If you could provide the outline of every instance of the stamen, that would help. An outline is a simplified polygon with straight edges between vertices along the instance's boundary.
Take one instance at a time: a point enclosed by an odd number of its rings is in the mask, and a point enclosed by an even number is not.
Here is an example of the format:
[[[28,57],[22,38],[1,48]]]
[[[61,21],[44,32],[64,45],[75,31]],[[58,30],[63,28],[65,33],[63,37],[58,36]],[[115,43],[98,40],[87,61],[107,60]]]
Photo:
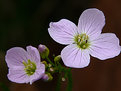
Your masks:
[[[75,36],[75,42],[78,46],[79,48],[84,49],[88,48],[89,46],[90,45],[88,36],[85,34],[79,34],[81,35],[77,34],[79,35]]]
[[[24,69],[27,75],[29,76],[33,75],[36,70],[36,64],[33,62],[29,60],[28,61],[28,62],[23,61],[23,63],[25,67]]]

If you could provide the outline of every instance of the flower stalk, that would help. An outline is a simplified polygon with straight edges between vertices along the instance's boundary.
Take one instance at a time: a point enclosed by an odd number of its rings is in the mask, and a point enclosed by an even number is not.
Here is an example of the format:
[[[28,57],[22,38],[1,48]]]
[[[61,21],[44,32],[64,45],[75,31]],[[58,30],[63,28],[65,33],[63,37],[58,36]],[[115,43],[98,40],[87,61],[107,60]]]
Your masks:
[[[50,57],[46,57],[47,61],[51,64],[52,64],[53,67],[54,65],[54,63],[48,58]]]
[[[66,91],[72,91],[72,77],[71,68],[69,68],[67,73],[68,81],[67,87]]]

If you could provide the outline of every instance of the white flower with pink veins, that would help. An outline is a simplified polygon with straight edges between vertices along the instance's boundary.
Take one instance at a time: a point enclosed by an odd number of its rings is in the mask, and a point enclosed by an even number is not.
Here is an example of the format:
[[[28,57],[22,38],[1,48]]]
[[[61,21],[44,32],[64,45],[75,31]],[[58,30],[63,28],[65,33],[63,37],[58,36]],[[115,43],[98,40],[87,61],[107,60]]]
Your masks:
[[[93,9],[88,9],[83,12],[79,19],[78,26],[77,26],[72,22],[66,19],[61,19],[60,21],[56,22],[51,22],[49,26],[48,31],[51,37],[57,42],[61,44],[67,45],[61,52],[61,56],[63,61],[66,66],[76,68],[82,68],[88,66],[90,62],[90,55],[97,58],[101,60],[106,60],[104,59],[112,58],[119,55],[121,48],[120,50],[119,40],[114,33],[103,33],[101,34],[103,28],[105,24],[105,17],[102,11],[98,10],[99,9],[91,8]]]
[[[31,84],[37,80],[38,80],[43,77],[43,76],[45,73],[45,65],[41,63],[40,55],[38,50],[34,47],[32,46],[28,46],[26,47],[27,51],[20,47],[16,47],[12,48],[7,51],[5,59],[7,63],[9,70],[8,76],[7,74],[9,80],[13,82],[20,83],[29,83]]]

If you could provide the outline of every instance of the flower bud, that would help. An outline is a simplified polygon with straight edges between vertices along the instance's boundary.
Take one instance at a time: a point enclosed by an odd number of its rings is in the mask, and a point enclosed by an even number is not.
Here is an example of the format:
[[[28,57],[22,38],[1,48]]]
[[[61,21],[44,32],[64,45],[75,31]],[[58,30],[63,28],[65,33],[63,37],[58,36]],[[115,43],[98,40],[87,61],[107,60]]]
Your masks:
[[[49,81],[53,79],[52,75],[49,73],[48,73],[44,74],[45,75],[41,78],[45,81]]]
[[[61,56],[59,55],[55,57],[54,60],[55,62],[59,62],[61,60]]]
[[[47,62],[46,61],[42,61],[42,62],[45,66],[46,69],[48,66]]]
[[[49,62],[48,67],[52,67],[52,63],[51,65]]]
[[[44,81],[48,81],[49,78],[47,74],[44,74],[42,78]]]
[[[63,77],[62,76],[62,81],[66,81],[67,80]]]
[[[47,57],[48,57],[49,53],[49,49],[44,45],[40,44],[38,47],[39,53],[40,51],[40,55],[43,59]]]
[[[49,68],[50,72],[54,72],[54,69],[53,68]]]

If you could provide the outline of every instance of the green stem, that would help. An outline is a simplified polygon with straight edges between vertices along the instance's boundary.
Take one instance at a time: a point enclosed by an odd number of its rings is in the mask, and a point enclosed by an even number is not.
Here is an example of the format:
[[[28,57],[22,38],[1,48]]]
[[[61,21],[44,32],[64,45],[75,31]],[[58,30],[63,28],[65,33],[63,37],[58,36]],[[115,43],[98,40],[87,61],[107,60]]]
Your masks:
[[[69,68],[68,71],[67,75],[68,79],[68,82],[66,91],[72,91],[72,77],[71,68]]]
[[[47,61],[54,66],[54,63],[47,57],[46,56]]]
[[[61,91],[61,74],[59,74],[59,77],[57,83],[56,91]]]

